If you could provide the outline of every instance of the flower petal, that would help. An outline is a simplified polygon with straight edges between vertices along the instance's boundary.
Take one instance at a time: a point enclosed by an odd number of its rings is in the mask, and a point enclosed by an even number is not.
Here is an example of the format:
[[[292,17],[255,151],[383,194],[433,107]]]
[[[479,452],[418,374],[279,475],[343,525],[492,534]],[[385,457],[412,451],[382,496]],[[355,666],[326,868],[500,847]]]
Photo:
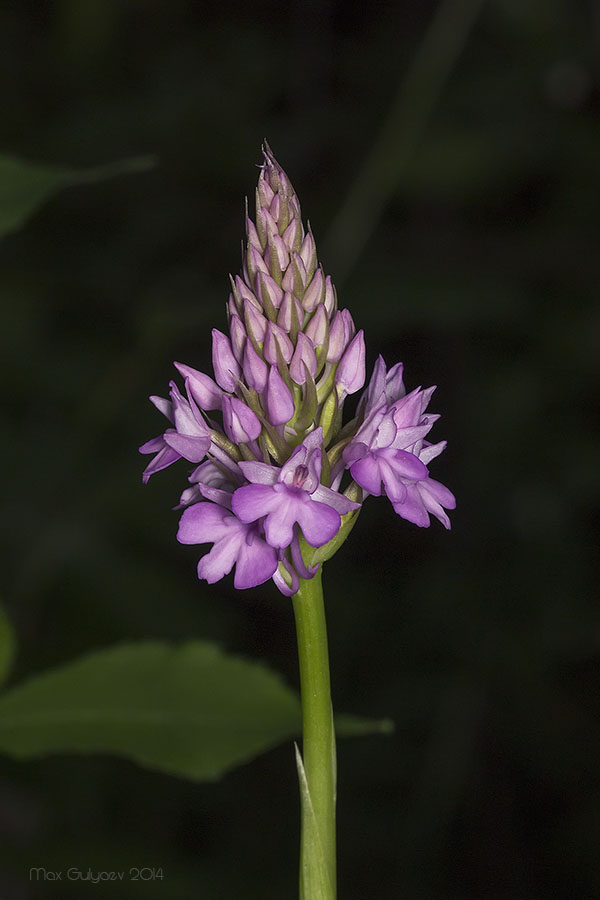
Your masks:
[[[207,501],[201,501],[186,509],[180,518],[177,540],[183,544],[196,544],[219,541],[231,533],[231,526],[227,526],[227,519],[235,519],[228,509]]]
[[[382,458],[379,462],[381,475],[387,497],[394,503],[401,502],[406,498],[407,489],[405,484],[397,472],[387,459]]]
[[[176,368],[186,381],[189,392],[201,409],[207,410],[220,409],[223,392],[222,390],[211,377],[185,364],[174,362]]]
[[[288,584],[278,568],[273,575],[273,580],[276,586],[283,595],[287,597],[291,597],[298,591],[299,585],[299,581],[298,576],[294,569],[288,564],[286,560],[282,560],[282,564],[288,573],[290,578],[291,584]]]
[[[341,519],[338,512],[328,505],[311,499],[305,494],[307,500],[297,506],[295,512],[306,541],[313,547],[319,547],[331,540],[337,533],[341,525]]]
[[[421,527],[429,527],[430,523],[430,518],[421,498],[418,484],[407,485],[407,492],[405,500],[400,503],[393,503],[394,511],[403,518]]]
[[[429,478],[423,483],[422,487],[431,495],[444,507],[448,509],[456,509],[456,499],[450,490],[446,486],[433,479]]]
[[[253,533],[247,535],[246,540],[240,545],[233,586],[237,589],[244,589],[258,586],[271,578],[277,569],[278,564],[276,551],[264,541],[253,528]]]
[[[211,584],[218,581],[231,571],[236,561],[241,544],[245,539],[243,533],[234,530],[229,533],[227,537],[216,542],[213,548],[199,560],[197,568],[198,577]]]
[[[211,443],[210,437],[206,436],[191,436],[168,430],[164,436],[165,442],[181,456],[191,462],[197,463],[202,461],[206,455]]]
[[[427,466],[430,461],[440,455],[446,447],[447,443],[446,441],[442,441],[436,444],[425,446],[419,453],[419,457]]]
[[[444,510],[442,506],[428,490],[427,487],[427,482],[424,482],[419,485],[421,498],[423,502],[424,507],[442,523],[447,530],[451,529],[450,519]]]
[[[351,500],[342,494],[335,490],[319,485],[311,495],[313,500],[326,504],[334,509],[341,515],[345,514],[354,509],[360,508],[361,504]]]
[[[272,487],[262,484],[250,484],[237,489],[234,493],[232,499],[232,508],[234,512],[242,522],[251,523],[271,512],[278,505],[278,496]]]
[[[369,454],[353,463],[350,467],[350,471],[353,478],[357,483],[371,494],[377,496],[381,496],[381,477],[380,468],[377,459],[373,454]]]
[[[293,491],[281,486],[282,490],[276,493],[274,488],[270,488],[274,499],[271,511],[267,516],[264,524],[266,539],[271,546],[277,548],[284,548],[290,545],[293,538],[293,527],[298,520],[305,502],[310,503],[309,496],[303,491]]]
[[[142,479],[144,484],[148,482],[150,477],[157,472],[166,468],[181,458],[180,454],[168,446],[163,443],[163,447],[146,467],[142,475]],[[143,452],[154,452],[152,451],[140,451]]]
[[[272,485],[277,482],[279,469],[266,463],[255,461],[241,461],[239,466],[247,480],[254,483]]]
[[[397,450],[392,458],[388,458],[389,463],[398,477],[404,478],[413,481],[423,480],[428,477],[428,472],[427,468],[422,461],[410,452],[403,450]]]

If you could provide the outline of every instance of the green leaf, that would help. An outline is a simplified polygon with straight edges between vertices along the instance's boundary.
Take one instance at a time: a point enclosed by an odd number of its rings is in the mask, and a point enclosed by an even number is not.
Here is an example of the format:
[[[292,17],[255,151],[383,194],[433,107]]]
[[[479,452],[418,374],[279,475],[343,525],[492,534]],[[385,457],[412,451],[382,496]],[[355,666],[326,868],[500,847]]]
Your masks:
[[[233,657],[207,642],[192,642],[176,647],[154,642],[117,646],[83,657],[60,668],[38,675],[0,696],[0,752],[24,759],[59,752],[108,753],[128,758],[144,766],[192,779],[213,779],[298,732],[300,719],[299,701],[294,691],[286,686],[280,677],[260,664]]]
[[[92,168],[79,170],[61,166],[33,164],[10,156],[0,155],[0,238],[22,226],[35,210],[61,188],[103,180],[118,175],[145,171],[156,165],[156,158],[148,156],[134,158]]]
[[[16,652],[16,642],[14,632],[12,625],[1,606],[0,607],[0,685],[5,681],[11,669]]]

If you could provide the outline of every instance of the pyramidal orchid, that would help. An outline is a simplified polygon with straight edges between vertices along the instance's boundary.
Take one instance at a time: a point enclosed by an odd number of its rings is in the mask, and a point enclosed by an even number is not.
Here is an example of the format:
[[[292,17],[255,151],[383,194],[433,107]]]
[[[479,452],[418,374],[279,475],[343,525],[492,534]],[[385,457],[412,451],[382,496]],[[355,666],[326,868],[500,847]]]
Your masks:
[[[312,231],[303,225],[297,194],[267,145],[256,191],[256,219],[247,218],[241,273],[232,278],[227,306],[228,332],[212,329],[212,376],[183,363],[175,363],[184,391],[171,381],[169,398],[150,397],[169,423],[163,432],[139,449],[152,457],[143,474],[144,481],[181,458],[191,465],[188,487],[181,494],[178,539],[183,544],[213,545],[198,560],[198,577],[212,584],[234,570],[234,587],[251,589],[271,579],[282,594],[293,597],[298,636],[303,712],[303,757],[298,763],[304,795],[301,858],[301,896],[306,900],[335,897],[335,771],[326,634],[321,583],[322,563],[335,553],[354,525],[367,496],[386,496],[399,516],[419,526],[429,526],[431,515],[450,529],[447,511],[455,507],[454,495],[429,474],[429,464],[445,449],[445,442],[431,443],[427,438],[438,416],[426,412],[434,389],[405,391],[401,363],[388,369],[379,355],[366,388],[366,350],[363,329],[357,330],[349,310],[339,307],[335,287],[319,263]],[[344,424],[344,401],[364,388],[353,419]]]

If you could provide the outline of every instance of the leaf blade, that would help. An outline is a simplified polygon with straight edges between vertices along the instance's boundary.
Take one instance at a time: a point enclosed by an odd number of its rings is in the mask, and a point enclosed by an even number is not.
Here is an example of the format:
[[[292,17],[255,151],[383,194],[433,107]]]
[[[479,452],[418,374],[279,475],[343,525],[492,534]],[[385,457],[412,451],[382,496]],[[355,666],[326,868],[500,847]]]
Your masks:
[[[54,194],[62,188],[104,180],[118,175],[146,171],[156,165],[156,158],[151,156],[136,157],[86,169],[74,169],[63,166],[38,164],[0,153],[0,238],[22,227],[34,212]]]
[[[0,696],[0,751],[24,760],[59,752],[104,753],[126,757],[143,766],[196,780],[213,780],[233,766],[244,762],[297,733],[300,716],[298,697],[277,675],[258,663],[229,656],[213,644],[196,641],[177,647],[154,642],[116,646],[84,657],[33,678]]]

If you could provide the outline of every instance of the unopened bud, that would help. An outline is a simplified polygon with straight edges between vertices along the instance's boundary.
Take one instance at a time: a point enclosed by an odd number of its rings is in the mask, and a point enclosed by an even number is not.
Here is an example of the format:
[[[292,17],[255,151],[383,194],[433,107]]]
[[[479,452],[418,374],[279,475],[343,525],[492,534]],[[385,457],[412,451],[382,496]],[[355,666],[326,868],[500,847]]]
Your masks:
[[[235,397],[224,395],[223,400],[223,422],[226,434],[235,444],[244,443],[257,439],[261,432],[262,428],[260,421],[254,412],[242,401]]]
[[[286,363],[290,363],[294,350],[293,344],[284,330],[275,324],[269,321],[266,331],[263,350],[266,361],[273,365],[277,365],[279,357],[278,352]]]
[[[343,394],[352,394],[359,390],[364,384],[366,375],[365,366],[366,351],[363,330],[361,329],[349,344],[338,366],[336,373],[336,384]]]
[[[322,269],[318,269],[306,290],[302,299],[302,307],[308,312],[312,312],[319,304],[323,304],[325,296],[325,278],[324,280]]]
[[[223,390],[230,392],[234,391],[241,372],[239,365],[233,353],[229,339],[221,332],[216,329],[212,329],[212,359],[216,380]]]
[[[243,362],[243,371],[246,382],[248,386],[259,393],[264,392],[267,382],[268,368],[266,364],[256,351],[251,341],[247,340],[245,348]]]
[[[200,408],[204,410],[220,409],[223,392],[211,377],[187,365],[175,362],[174,365],[186,381],[189,390],[193,398]],[[154,403],[155,398],[151,398]],[[161,410],[166,414],[166,410]]]
[[[326,311],[324,305],[319,305],[316,310],[305,329],[305,333],[311,340],[315,348],[319,348],[323,346],[328,339],[329,333],[329,325]]]
[[[296,348],[293,354],[290,365],[290,373],[291,377],[296,384],[300,385],[304,384],[306,377],[306,371],[313,379],[317,371],[317,361],[314,348],[310,340],[304,333],[300,332],[298,335]]]
[[[269,420],[273,425],[279,425],[284,424],[290,420],[294,414],[295,406],[291,392],[283,380],[276,366],[271,366],[269,371],[267,383],[267,409]]]

